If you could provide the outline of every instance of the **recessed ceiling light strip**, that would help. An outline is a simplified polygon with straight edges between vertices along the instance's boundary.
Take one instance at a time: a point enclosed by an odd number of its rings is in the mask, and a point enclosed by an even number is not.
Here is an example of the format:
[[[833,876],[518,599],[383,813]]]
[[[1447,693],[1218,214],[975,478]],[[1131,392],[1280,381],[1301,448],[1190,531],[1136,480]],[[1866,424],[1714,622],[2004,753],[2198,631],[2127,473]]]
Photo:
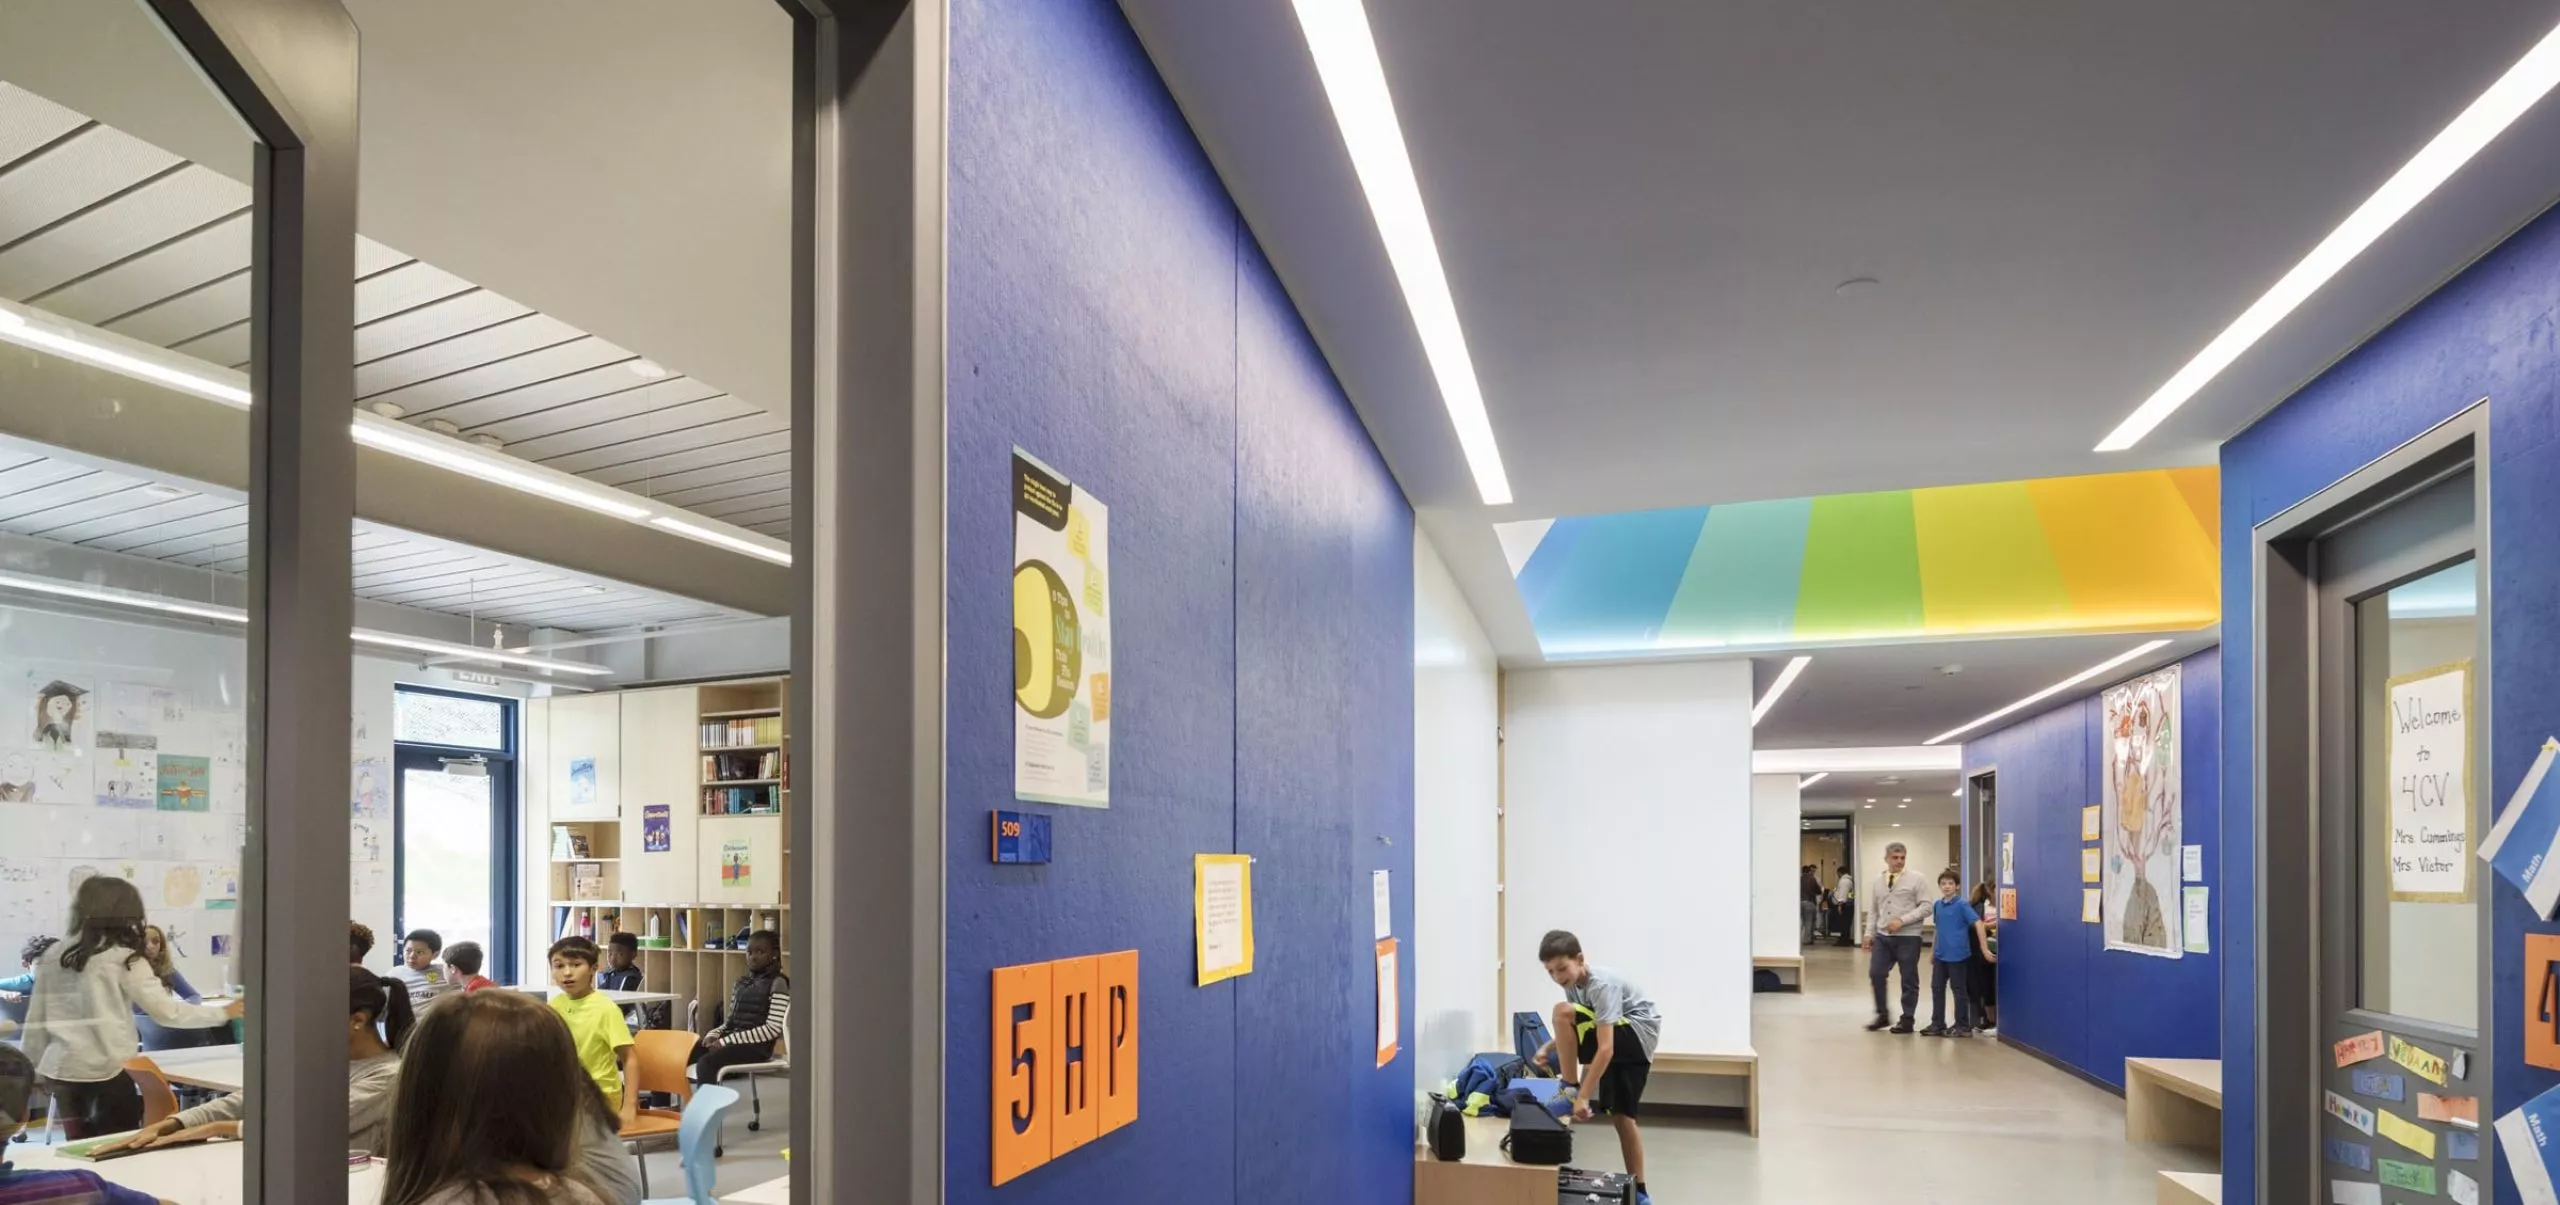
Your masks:
[[[1810,787],[1829,776],[1830,771],[1823,771],[1802,779],[1798,784],[1800,790]]]
[[[2122,451],[2134,446],[2427,197],[2560,82],[2560,29],[2556,27],[2400,168],[2292,268],[2100,442],[2097,452]]]
[[[1772,682],[1760,700],[1754,705],[1751,716],[1754,728],[1789,688],[1809,663],[1810,656],[1796,656],[1789,661]]]
[[[1295,10],[1333,112],[1479,492],[1486,505],[1505,505],[1513,500],[1480,389],[1362,0],[1294,0]]]
[[[1949,739],[2026,708],[2166,646],[2171,642],[2166,639],[2157,639],[2145,643],[2073,675],[2008,705],[1930,739],[1924,745],[1935,746]]]
[[[168,598],[134,591],[16,573],[0,572],[0,589],[134,609],[241,626],[247,623],[247,613],[240,608]],[[611,674],[608,666],[481,648],[471,645],[358,628],[349,633],[352,642],[374,647],[402,649],[449,658],[524,669],[589,676]]]

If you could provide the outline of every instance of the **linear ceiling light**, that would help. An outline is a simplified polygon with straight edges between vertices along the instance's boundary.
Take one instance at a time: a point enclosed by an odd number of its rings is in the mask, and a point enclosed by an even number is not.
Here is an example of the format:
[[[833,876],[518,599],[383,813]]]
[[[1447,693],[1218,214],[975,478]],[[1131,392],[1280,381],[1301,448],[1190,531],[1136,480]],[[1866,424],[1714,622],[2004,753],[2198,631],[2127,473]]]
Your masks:
[[[1478,383],[1362,0],[1294,0],[1294,7],[1332,109],[1483,502],[1487,505],[1507,505],[1512,497]]]
[[[792,564],[792,554],[787,547],[767,537],[755,537],[719,531],[667,516],[660,515],[649,519],[650,524],[701,542],[709,543],[786,566]]]
[[[577,485],[567,474],[542,472],[535,467],[433,432],[412,429],[394,421],[360,414],[351,426],[351,435],[359,444],[520,491],[627,520],[649,519],[651,509],[619,498],[603,490]]]
[[[2098,444],[2098,452],[2125,451],[2136,444],[2415,207],[2560,82],[2560,28],[2555,28],[2400,168],[2311,251]]]
[[[240,608],[168,598],[134,591],[0,571],[0,589],[99,603],[229,624],[246,626],[247,614]],[[349,633],[352,642],[375,647],[400,649],[501,666],[592,676],[612,673],[609,666],[481,648],[471,645],[358,628]]]
[[[1956,771],[1962,767],[1960,750],[1915,746],[1897,747],[1834,747],[1830,748],[1755,750],[1752,756],[1752,773],[1760,774],[1830,772]]]
[[[1812,775],[1801,780],[1798,785],[1800,790],[1810,787],[1829,776],[1830,771],[1824,771]]]
[[[1935,746],[1951,738],[2028,707],[2168,645],[2168,639],[2157,639],[2145,643],[2077,673],[2066,679],[1928,740],[1924,745]]]
[[[1810,656],[1796,656],[1789,661],[1772,682],[1762,697],[1754,706],[1751,715],[1754,728],[1789,688],[1810,661]]]
[[[244,385],[224,377],[246,379],[206,364],[203,371],[194,371],[162,362],[157,356],[171,355],[135,340],[121,340],[132,348],[117,347],[103,340],[81,338],[52,328],[51,324],[34,321],[16,310],[0,308],[0,340],[45,351],[244,409],[251,405],[251,392]]]

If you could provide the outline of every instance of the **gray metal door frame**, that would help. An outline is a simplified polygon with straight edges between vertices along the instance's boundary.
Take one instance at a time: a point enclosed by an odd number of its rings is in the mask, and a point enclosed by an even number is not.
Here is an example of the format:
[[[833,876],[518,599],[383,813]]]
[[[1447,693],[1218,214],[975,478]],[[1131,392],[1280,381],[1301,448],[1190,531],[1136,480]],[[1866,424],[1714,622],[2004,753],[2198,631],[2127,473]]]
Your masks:
[[[2329,1047],[2343,1024],[2326,1007],[2348,988],[2353,963],[2339,930],[2322,919],[2353,903],[2343,879],[2350,836],[2323,815],[2355,789],[2353,717],[2353,631],[2341,629],[2355,598],[2399,578],[2396,565],[2360,581],[2322,573],[2323,540],[2384,517],[2386,511],[2467,470],[2471,480],[2472,534],[2480,584],[2474,669],[2475,784],[2489,761],[2491,646],[2488,402],[2485,398],[2253,529],[2251,546],[2254,715],[2251,720],[2252,809],[2256,858],[2254,1019],[2260,1047],[2255,1074],[2258,1198],[2270,1205],[2325,1201],[2323,1092],[2337,1071]],[[2490,1026],[2470,1033],[2379,1014],[2349,1013],[2354,1022],[2469,1053],[2471,1074],[2460,1094],[2490,1097],[2496,1035]],[[2474,901],[2483,910],[2478,970],[2484,1010],[2493,993],[2486,886]],[[2432,556],[2447,564],[2462,551],[2448,546],[2413,552],[2411,565]],[[2483,1129],[2481,1169],[2494,1165],[2493,1138]]]

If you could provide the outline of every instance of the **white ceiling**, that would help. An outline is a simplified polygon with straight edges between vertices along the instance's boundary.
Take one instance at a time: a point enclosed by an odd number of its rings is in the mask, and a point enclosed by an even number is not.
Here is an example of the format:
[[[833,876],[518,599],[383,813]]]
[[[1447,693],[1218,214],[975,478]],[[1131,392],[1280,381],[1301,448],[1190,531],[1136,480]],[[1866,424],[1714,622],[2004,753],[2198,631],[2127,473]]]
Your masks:
[[[1367,9],[1518,504],[1481,508],[1286,0],[1121,2],[1499,649],[1515,663],[1539,656],[1488,520],[2210,462],[2213,447],[2560,194],[2560,108],[2547,100],[2133,454],[2100,457],[2090,447],[2547,30],[2556,15],[2547,2],[2488,0],[2452,7],[2355,0],[2099,5],[1581,5],[1568,19],[1536,0],[1394,0]],[[1863,276],[1880,284],[1844,297],[1834,286]]]
[[[743,612],[524,560],[502,556],[358,519],[352,533],[354,592],[358,598],[433,611],[474,621],[585,632],[745,617]],[[247,509],[241,501],[31,451],[19,441],[0,441],[0,532],[63,545],[193,567],[226,580],[248,570]]]
[[[1755,749],[1790,749],[1917,745],[2163,635],[2143,635],[2065,636],[1915,643],[1816,650],[1807,667],[1753,730]],[[2216,633],[2211,631],[2167,635],[2169,645],[2059,695],[2056,702],[2085,697],[2102,688],[2215,645]],[[1786,658],[1754,660],[1755,697],[1766,690]],[[1973,737],[2036,712],[2028,709],[1967,734]]]
[[[508,452],[776,536],[787,536],[791,23],[771,0],[561,0],[533,6],[490,0],[353,0],[364,46],[358,401],[398,403],[411,421],[435,418],[505,441]],[[12,0],[0,10],[0,80],[24,87],[0,89],[0,294],[234,367],[247,361],[248,140],[136,4]],[[644,355],[670,375],[637,376]]]

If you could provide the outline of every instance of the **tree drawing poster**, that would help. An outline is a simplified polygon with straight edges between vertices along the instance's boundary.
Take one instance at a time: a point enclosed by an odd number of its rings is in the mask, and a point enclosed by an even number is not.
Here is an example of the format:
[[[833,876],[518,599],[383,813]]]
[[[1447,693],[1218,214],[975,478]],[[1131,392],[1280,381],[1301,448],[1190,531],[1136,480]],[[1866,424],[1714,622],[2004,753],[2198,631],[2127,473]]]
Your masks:
[[[1015,567],[1012,578],[1015,711],[1015,790],[1019,799],[1088,807],[1109,807],[1111,667],[1108,512],[1100,501],[1019,449],[1011,461]]]
[[[2183,824],[2181,792],[2181,672],[2175,665],[2107,689],[2102,695],[2102,910],[2106,948],[2172,959],[2183,955],[2182,914],[2178,905]]]

